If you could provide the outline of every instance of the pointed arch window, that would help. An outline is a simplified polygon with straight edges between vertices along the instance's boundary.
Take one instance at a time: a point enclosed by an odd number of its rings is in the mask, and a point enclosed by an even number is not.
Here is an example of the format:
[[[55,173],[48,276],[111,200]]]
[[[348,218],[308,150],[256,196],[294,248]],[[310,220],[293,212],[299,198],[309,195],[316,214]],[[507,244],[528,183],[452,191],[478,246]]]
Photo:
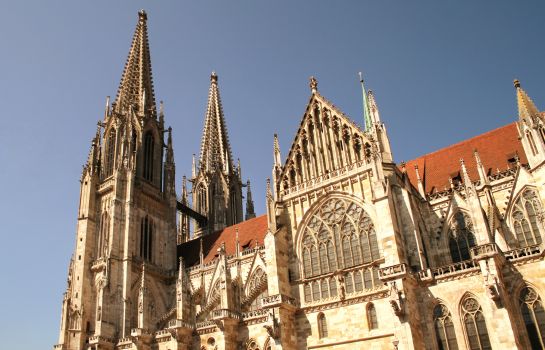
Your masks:
[[[331,272],[338,268],[348,268],[364,264],[369,264],[381,258],[376,234],[373,223],[365,211],[359,206],[354,203],[340,199],[330,199],[323,204],[309,220],[307,225],[303,229],[302,248],[301,252],[302,264],[302,269],[306,278]]]
[[[346,293],[360,292],[364,290],[372,289],[379,285],[377,269],[374,263],[381,258],[377,237],[372,221],[362,207],[351,201],[338,198],[332,198],[323,203],[308,220],[306,226],[302,227],[303,233],[300,253],[301,271],[304,278],[309,278],[330,273],[340,269],[345,269],[363,265],[370,265],[363,271],[355,271],[344,274],[344,285]],[[305,300],[307,301],[327,298],[337,294],[337,285],[333,279],[329,283],[319,282],[310,284],[304,288]]]
[[[490,350],[492,349],[488,333],[484,316],[480,305],[474,297],[466,297],[462,303],[462,318],[464,326],[465,335],[467,339],[470,350]]]
[[[141,220],[140,250],[140,256],[142,259],[152,262],[153,237],[153,223],[151,219],[147,216]]]
[[[116,131],[112,128],[108,134],[106,145],[106,150],[105,169],[104,176],[107,177],[111,176],[113,173],[115,158],[116,135]]]
[[[458,350],[458,347],[451,315],[447,307],[443,304],[439,304],[434,307],[433,313],[434,325],[436,338],[439,350]]]
[[[449,248],[451,257],[453,263],[459,262],[470,259],[470,249],[476,245],[476,240],[474,235],[472,222],[469,216],[465,213],[461,211],[455,212],[455,214],[451,222],[448,235],[449,241]]]
[[[326,318],[324,314],[323,313],[319,313],[317,317],[318,333],[320,339],[323,338],[328,337],[328,331]]]
[[[539,199],[535,190],[531,189],[525,189],[516,201],[513,208],[512,216],[512,220],[517,240],[520,246],[524,247],[543,243],[542,242],[540,224],[538,221],[538,216],[542,211],[541,204]]]
[[[154,150],[155,144],[153,135],[151,131],[147,131],[144,137],[144,146],[143,169],[143,178],[149,181],[153,181],[154,173]]]
[[[526,287],[520,292],[519,299],[519,303],[523,319],[532,349],[545,349],[545,310],[543,306],[543,303],[539,295],[533,288]]]
[[[366,309],[368,326],[370,331],[371,330],[378,329],[378,322],[377,315],[375,307],[373,303],[369,303]]]

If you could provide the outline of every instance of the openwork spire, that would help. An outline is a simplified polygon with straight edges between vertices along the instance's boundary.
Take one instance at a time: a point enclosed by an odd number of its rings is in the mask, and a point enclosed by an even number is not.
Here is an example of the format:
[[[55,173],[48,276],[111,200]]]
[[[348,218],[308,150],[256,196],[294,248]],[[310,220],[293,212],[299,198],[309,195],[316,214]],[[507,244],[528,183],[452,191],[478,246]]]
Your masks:
[[[222,107],[218,86],[218,77],[214,71],[210,76],[211,83],[209,91],[207,108],[205,118],[202,140],[201,140],[200,163],[200,170],[208,171],[219,170],[229,173],[232,171],[233,162]]]
[[[518,106],[518,112],[520,120],[525,119],[530,122],[532,121],[532,117],[539,116],[539,111],[532,100],[522,88],[520,83],[518,80],[514,80],[514,85],[516,89],[517,100]]]
[[[144,10],[140,10],[138,14],[139,18],[133,38],[116,98],[115,103],[115,111],[119,113],[126,113],[131,106],[137,114],[153,117],[155,118],[157,113],[153,86],[150,54],[147,29],[147,15]]]

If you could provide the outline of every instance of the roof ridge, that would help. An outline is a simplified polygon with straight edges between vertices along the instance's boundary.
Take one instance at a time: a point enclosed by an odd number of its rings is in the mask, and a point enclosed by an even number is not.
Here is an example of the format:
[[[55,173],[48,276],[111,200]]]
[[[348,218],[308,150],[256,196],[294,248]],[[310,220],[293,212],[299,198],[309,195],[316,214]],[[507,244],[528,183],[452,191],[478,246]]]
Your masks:
[[[471,137],[460,141],[450,145],[443,147],[431,152],[427,153],[424,154],[414,158],[407,161],[404,162],[407,163],[418,160],[437,153],[459,146],[472,141],[475,139],[480,138],[498,131],[499,130],[510,126],[516,123],[517,122],[512,122],[477,135]]]

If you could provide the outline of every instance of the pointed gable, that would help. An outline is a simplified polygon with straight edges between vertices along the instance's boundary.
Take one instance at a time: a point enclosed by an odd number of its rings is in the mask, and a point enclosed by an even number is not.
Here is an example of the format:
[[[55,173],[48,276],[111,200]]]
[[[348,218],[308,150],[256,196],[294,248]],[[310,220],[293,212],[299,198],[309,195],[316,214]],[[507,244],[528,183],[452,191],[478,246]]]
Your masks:
[[[362,129],[353,121],[333,104],[320,94],[313,88],[313,93],[309,100],[303,117],[279,177],[275,180],[285,189],[329,173],[364,159],[365,148],[370,146],[370,142]]]
[[[123,113],[128,111],[132,106],[139,115],[148,115],[153,117],[157,116],[152,77],[151,62],[147,29],[147,13],[142,9],[139,13],[139,18],[133,38],[115,101],[115,111],[119,113]]]

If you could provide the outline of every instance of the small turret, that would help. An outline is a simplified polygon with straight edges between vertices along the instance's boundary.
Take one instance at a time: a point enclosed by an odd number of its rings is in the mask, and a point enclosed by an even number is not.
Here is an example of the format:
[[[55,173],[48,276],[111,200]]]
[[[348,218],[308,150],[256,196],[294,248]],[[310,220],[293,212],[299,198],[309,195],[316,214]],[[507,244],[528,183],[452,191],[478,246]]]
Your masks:
[[[248,220],[256,217],[256,215],[254,211],[254,203],[252,197],[250,182],[250,180],[247,180],[247,186],[246,184],[247,189],[246,204],[246,214],[245,219]]]

